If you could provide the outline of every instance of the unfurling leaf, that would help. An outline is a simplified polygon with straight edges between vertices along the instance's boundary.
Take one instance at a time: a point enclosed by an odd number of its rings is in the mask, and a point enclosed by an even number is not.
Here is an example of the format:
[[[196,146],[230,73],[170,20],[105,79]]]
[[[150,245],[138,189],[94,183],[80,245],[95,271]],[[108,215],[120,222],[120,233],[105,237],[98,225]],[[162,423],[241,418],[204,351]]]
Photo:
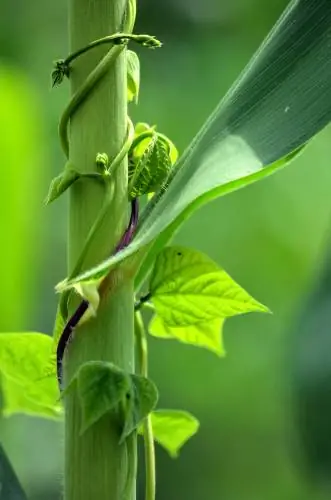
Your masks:
[[[151,299],[158,314],[166,326],[179,327],[201,323],[218,318],[224,318],[248,312],[268,312],[267,308],[255,300],[243,289],[223,270],[207,256],[195,250],[174,246],[164,248],[157,257],[150,280],[150,287]]]
[[[77,171],[70,167],[66,167],[64,171],[52,180],[47,197],[46,196],[45,204],[49,204],[56,199],[62,194],[78,179],[79,179],[80,175]]]
[[[135,128],[135,138],[129,154],[129,169],[128,173],[129,181],[129,197],[130,199],[154,192],[162,186],[178,156],[177,150],[173,143],[164,135],[156,132],[155,128],[143,123],[138,123]]]
[[[137,146],[129,158],[129,171],[128,171],[130,190],[129,196],[131,200],[142,195],[154,192],[159,189],[167,177],[172,167],[169,144],[154,131],[151,137],[143,139]]]
[[[154,408],[158,400],[158,392],[154,383],[150,379],[133,374],[131,376],[131,388],[130,395],[126,402],[124,427],[120,439],[120,443],[124,441],[132,432],[138,428],[141,423]]]
[[[129,102],[133,101],[136,103],[138,102],[140,83],[140,64],[138,55],[134,51],[128,50],[126,51],[127,58],[127,98]]]
[[[52,338],[44,334],[27,332],[28,333],[0,333],[0,379],[3,398],[3,413],[7,416],[17,413],[23,413],[36,416],[58,418],[62,413],[56,377],[46,377],[45,373],[52,351]]]
[[[171,327],[166,325],[159,316],[154,316],[149,325],[149,333],[155,337],[165,339],[175,339],[183,343],[207,349],[222,357],[226,354],[223,344],[222,331],[222,327],[224,322],[224,318],[218,318],[202,323],[180,327]]]
[[[199,421],[192,415],[186,411],[174,410],[159,410],[152,412],[151,417],[154,439],[157,442],[168,451],[169,455],[173,458],[177,457],[181,448],[190,438],[196,434],[199,428]],[[141,429],[139,433],[143,433]]]

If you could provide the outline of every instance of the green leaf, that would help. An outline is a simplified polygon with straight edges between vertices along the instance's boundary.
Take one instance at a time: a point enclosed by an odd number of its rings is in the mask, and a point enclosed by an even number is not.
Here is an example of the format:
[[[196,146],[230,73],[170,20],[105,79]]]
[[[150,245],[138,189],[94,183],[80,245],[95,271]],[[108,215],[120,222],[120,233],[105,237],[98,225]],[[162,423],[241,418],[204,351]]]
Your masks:
[[[153,125],[152,127],[148,124],[144,122],[138,122],[135,126],[135,138],[136,138],[140,135],[147,132],[152,132],[156,129],[155,128]]]
[[[133,99],[136,104],[138,102],[140,83],[140,64],[138,55],[134,51],[128,50],[126,51],[127,59],[127,97],[129,102],[133,101]]]
[[[167,181],[167,188],[152,198],[141,216],[139,227],[131,244],[125,249],[94,268],[75,278],[78,282],[93,276],[107,274],[110,268],[160,237],[163,243],[168,240],[183,221],[202,204],[266,177],[284,166],[292,152],[304,145],[331,120],[331,59],[329,55],[329,42],[331,34],[331,12],[329,0],[322,0],[313,3],[306,0],[293,0],[247,67],[189,146],[172,171]]]
[[[154,438],[162,447],[166,449],[171,457],[174,458],[178,457],[179,451],[188,440],[197,433],[199,426],[199,421],[192,415],[186,411],[174,410],[158,410],[151,413],[151,418]]]
[[[130,388],[130,377],[122,370],[110,362],[102,361],[90,361],[81,366],[74,378],[69,384],[70,387],[76,379],[82,410],[82,419],[81,434],[85,431],[101,418],[112,410],[117,409],[119,403],[124,401]]]
[[[176,147],[172,141],[166,136],[164,134],[158,133],[159,137],[164,140],[168,147],[169,155],[171,162],[172,165],[174,165],[178,158],[178,151]]]
[[[129,165],[128,174],[130,191],[129,198],[132,199],[156,191],[163,184],[171,169],[172,165],[171,154],[174,154],[170,147],[171,141],[163,139],[158,133],[153,132],[150,137],[144,138],[140,141],[129,156]]]
[[[64,171],[52,180],[47,197],[46,198],[45,203],[46,205],[50,203],[56,199],[68,189],[75,181],[79,179],[80,175],[79,173],[67,164],[68,166],[65,167]]]
[[[219,318],[202,323],[181,327],[170,327],[165,324],[159,316],[154,316],[149,325],[149,333],[155,337],[165,339],[175,339],[183,343],[192,345],[197,347],[206,348],[221,357],[225,356],[226,353],[223,346],[222,329],[224,322],[224,318]]]
[[[225,271],[221,269],[208,257],[197,251],[177,246],[172,246],[164,249],[158,256],[151,276],[150,285],[151,299],[158,314],[166,326],[175,327],[181,327],[209,321],[216,318],[224,318],[248,312],[268,312],[267,308],[255,300],[230,277]]]
[[[177,219],[171,224],[145,249],[139,253],[143,256],[142,262],[135,279],[135,289],[139,290],[149,273],[157,255],[169,242],[181,224],[194,212],[196,208],[200,206],[200,202],[198,199],[197,202],[192,204],[182,215],[183,216]],[[299,148],[280,160],[268,167],[270,173],[273,173],[285,166],[300,155],[305,147],[305,145]],[[253,176],[249,182],[250,183],[254,182],[258,178]],[[265,175],[262,172],[261,175]]]
[[[3,413],[7,416],[16,413],[24,413],[44,417],[59,417],[62,413],[56,377],[45,377],[45,371],[52,349],[52,339],[44,333],[6,333],[0,334],[0,370],[1,386],[3,397]]]
[[[138,428],[141,423],[154,408],[156,405],[158,398],[158,392],[156,386],[150,379],[140,376],[132,374],[131,377],[131,386],[130,397],[127,403],[125,414],[125,421],[120,441],[121,444],[134,430]]]
[[[27,500],[26,496],[15,472],[2,446],[0,444],[0,497],[4,500]]]

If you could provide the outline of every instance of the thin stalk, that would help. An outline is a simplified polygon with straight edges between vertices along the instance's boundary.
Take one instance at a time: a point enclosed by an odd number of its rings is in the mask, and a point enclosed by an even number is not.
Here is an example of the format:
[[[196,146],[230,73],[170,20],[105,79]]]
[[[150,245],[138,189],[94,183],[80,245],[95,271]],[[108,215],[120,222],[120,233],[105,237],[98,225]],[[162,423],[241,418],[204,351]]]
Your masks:
[[[144,421],[143,429],[145,456],[146,483],[145,494],[145,500],[155,500],[156,489],[155,456],[154,440],[151,418],[149,414]],[[148,377],[148,344],[144,325],[140,311],[135,311],[135,332],[139,362],[139,366],[140,374],[145,377]]]
[[[119,445],[119,428],[115,416],[104,416],[83,434],[80,433],[82,415],[80,403],[76,391],[70,391],[64,397],[65,413],[65,467],[64,490],[65,500],[123,500],[130,459],[126,443]],[[70,124],[67,148],[70,162],[82,173],[97,170],[95,159],[97,153],[106,152],[109,158],[114,158],[122,148],[127,126],[126,78],[125,49],[121,45],[112,49],[111,63],[96,85],[89,80],[88,97],[78,106],[66,113],[66,119],[60,123]],[[73,337],[64,357],[64,385],[68,383],[82,364],[90,360],[103,360],[110,361],[129,372],[134,372],[133,301],[133,281],[128,279],[124,282],[118,270],[109,277],[109,292],[98,312],[97,317],[75,329]],[[69,0],[70,28],[70,49],[73,53],[93,41],[109,34],[118,32],[122,25],[126,4],[126,0]],[[100,183],[85,181],[74,184],[70,191],[68,259],[69,263],[68,275],[75,268],[90,229],[96,221],[104,202],[105,189]],[[125,159],[114,174],[115,187],[108,211],[89,245],[82,268],[87,269],[101,261],[113,252],[127,224],[127,163]],[[71,93],[76,96],[89,76],[105,55],[107,48],[100,45],[75,61],[70,71]],[[127,500],[135,500],[135,481],[132,481],[132,488],[127,494]],[[78,303],[71,299],[69,306],[69,315],[75,311]]]
[[[68,66],[77,58],[92,49],[101,45],[108,44],[120,45],[129,42],[130,40],[139,43],[137,44],[147,45],[149,44],[158,46],[159,42],[153,37],[149,35],[137,35],[130,33],[119,33],[121,32],[106,36],[98,40],[96,40],[84,47],[71,54],[65,59],[64,64]]]

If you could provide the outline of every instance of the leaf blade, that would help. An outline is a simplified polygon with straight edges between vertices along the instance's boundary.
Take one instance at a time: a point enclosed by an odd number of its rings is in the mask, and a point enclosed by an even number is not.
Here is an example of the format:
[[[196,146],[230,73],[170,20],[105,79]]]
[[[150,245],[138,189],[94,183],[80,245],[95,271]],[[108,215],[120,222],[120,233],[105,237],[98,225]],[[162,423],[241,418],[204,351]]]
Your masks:
[[[89,361],[80,367],[77,374],[74,378],[77,378],[77,384],[82,412],[82,418],[81,433],[85,432],[95,423],[106,414],[117,407],[120,402],[125,399],[126,392],[129,390],[130,386],[129,376],[124,373],[125,372],[109,362],[101,361]],[[72,383],[69,383],[68,390]]]
[[[193,415],[188,412],[179,410],[161,410],[152,411],[151,418],[154,438],[169,454],[173,458],[178,457],[180,449],[182,448],[187,441],[197,433],[200,425],[198,420]]]
[[[173,233],[184,220],[201,204],[263,178],[283,167],[286,162],[278,160],[286,158],[305,144],[331,120],[331,63],[329,39],[331,32],[331,5],[329,1],[310,2],[306,0],[293,0],[289,5],[243,73],[236,82],[194,139],[169,176],[167,189],[154,196],[145,209],[134,239],[126,249],[75,279],[79,281],[98,274],[107,273],[110,268],[150,244],[165,231],[169,237],[170,226]]]
[[[183,343],[207,349],[220,357],[224,357],[226,354],[223,343],[222,334],[222,329],[224,322],[224,318],[220,318],[204,323],[198,323],[198,324],[181,327],[171,327],[165,324],[159,316],[154,316],[149,325],[149,333],[156,338],[167,339],[175,339]]]
[[[241,287],[222,269],[208,257],[200,252],[180,246],[171,246],[163,249],[157,257],[151,277],[150,284],[151,299],[158,314],[167,327],[183,327],[209,321],[218,318],[224,318],[249,312],[268,312],[267,308],[252,297]]]

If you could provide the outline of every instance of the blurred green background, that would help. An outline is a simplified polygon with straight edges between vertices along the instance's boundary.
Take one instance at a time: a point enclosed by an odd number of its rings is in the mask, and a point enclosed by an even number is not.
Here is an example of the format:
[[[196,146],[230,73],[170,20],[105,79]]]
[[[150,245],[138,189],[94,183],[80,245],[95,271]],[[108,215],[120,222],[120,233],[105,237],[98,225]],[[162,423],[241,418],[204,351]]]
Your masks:
[[[177,242],[206,252],[255,297],[270,307],[274,315],[248,315],[227,321],[224,333],[227,358],[220,360],[211,353],[171,342],[151,339],[151,375],[161,390],[161,405],[188,409],[201,420],[201,429],[197,436],[185,446],[179,460],[171,461],[163,450],[157,449],[158,500],[180,499],[203,500],[318,500],[325,494],[317,483],[311,482],[305,472],[293,402],[293,370],[303,341],[296,320],[327,252],[327,235],[330,223],[330,128],[320,134],[294,163],[276,176],[210,204],[189,220],[177,236]],[[50,91],[50,74],[53,60],[66,55],[68,46],[66,0],[48,1],[5,0],[0,7],[0,156],[2,174],[0,188],[2,286],[0,292],[1,308],[0,331],[28,330],[51,332],[56,305],[53,285],[65,276],[66,244],[66,198],[45,209],[43,202],[51,178],[62,170],[64,159],[57,139],[57,120],[68,98],[68,86]],[[134,119],[158,124],[159,130],[171,136],[181,152],[240,72],[286,5],[287,0],[166,0],[162,1],[140,0],[136,31],[156,34],[165,44],[159,52],[141,50],[142,84],[139,106],[130,110]],[[60,498],[62,487],[63,444],[62,424],[18,416],[0,422],[0,438],[31,500],[50,500]],[[139,498],[143,498],[143,481],[141,477]]]

